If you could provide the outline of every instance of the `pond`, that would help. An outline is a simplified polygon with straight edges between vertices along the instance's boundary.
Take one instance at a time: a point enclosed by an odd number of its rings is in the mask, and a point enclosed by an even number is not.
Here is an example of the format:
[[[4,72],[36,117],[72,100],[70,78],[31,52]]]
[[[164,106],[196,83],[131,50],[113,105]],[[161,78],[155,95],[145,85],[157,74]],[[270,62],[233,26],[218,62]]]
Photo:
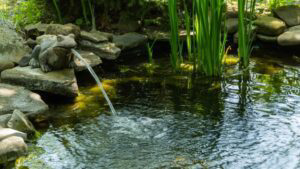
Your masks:
[[[188,72],[175,75],[167,71],[165,62],[157,59],[158,67],[153,70],[148,70],[143,64],[129,65],[123,65],[121,74],[113,74],[105,76],[104,85],[117,111],[117,116],[110,115],[108,106],[102,106],[105,103],[93,81],[83,83],[80,88],[81,94],[74,103],[56,104],[51,105],[51,112],[53,116],[50,123],[50,127],[45,130],[41,130],[41,136],[35,143],[30,146],[30,154],[25,158],[19,159],[16,165],[32,169],[40,168],[47,169],[90,169],[101,168],[120,169],[129,168],[133,169],[144,168],[154,169],[159,168],[271,168],[300,168],[300,99],[299,70],[293,58],[287,60],[254,58],[251,61],[250,68],[242,72],[237,71],[237,66],[227,67],[225,77],[221,80],[189,76]]]

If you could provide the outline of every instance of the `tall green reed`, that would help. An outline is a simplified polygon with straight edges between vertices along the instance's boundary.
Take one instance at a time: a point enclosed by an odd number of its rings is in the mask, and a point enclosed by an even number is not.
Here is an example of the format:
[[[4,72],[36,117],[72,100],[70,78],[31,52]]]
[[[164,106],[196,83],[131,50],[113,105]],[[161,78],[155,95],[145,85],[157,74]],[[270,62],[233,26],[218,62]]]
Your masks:
[[[87,0],[81,0],[81,2],[82,10],[85,22],[86,26],[87,24],[88,26],[89,22],[87,15],[86,1]]]
[[[95,14],[95,10],[94,1],[92,0],[88,0],[88,3],[91,15],[92,23],[92,30],[95,31],[96,29],[96,23]],[[91,2],[92,1],[94,2]]]
[[[188,60],[191,61],[192,61],[192,46],[191,31],[191,26],[190,15],[186,4],[184,0],[184,17],[186,32],[187,36],[186,37],[186,42],[188,54]]]
[[[63,21],[60,10],[58,5],[57,0],[52,0],[54,6],[56,11],[57,15],[58,18],[60,23],[63,23]]]
[[[238,54],[241,60],[243,68],[244,67],[248,67],[249,63],[249,59],[252,51],[253,33],[252,24],[253,26],[252,17],[254,16],[255,12],[255,6],[256,0],[238,0],[238,23],[239,21],[238,30]]]
[[[171,52],[170,59],[173,70],[177,71],[179,69],[182,59],[180,55],[179,57],[179,34],[177,10],[177,0],[168,0],[168,9],[170,22],[171,34],[170,44],[171,46]]]
[[[225,5],[225,0],[195,0],[195,16],[194,20],[196,45],[195,44],[196,52],[196,60],[195,58],[196,66],[196,70],[201,72],[208,76],[222,76],[223,66],[222,61],[224,56],[225,46],[227,34],[225,32],[222,38],[222,22],[225,22],[225,17],[223,13]]]

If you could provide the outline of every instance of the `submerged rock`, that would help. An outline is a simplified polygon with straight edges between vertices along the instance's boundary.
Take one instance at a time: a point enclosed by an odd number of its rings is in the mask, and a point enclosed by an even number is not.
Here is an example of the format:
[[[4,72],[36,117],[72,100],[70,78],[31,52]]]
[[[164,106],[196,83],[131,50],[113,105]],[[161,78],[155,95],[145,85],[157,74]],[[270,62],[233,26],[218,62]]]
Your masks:
[[[96,55],[93,52],[80,50],[78,52],[91,67],[94,67],[99,65],[103,63],[102,62],[101,58]],[[77,58],[75,58],[75,68],[74,66],[75,71],[82,71],[87,69],[85,64]]]
[[[5,61],[7,62],[9,61],[14,63],[18,63],[21,59],[23,56],[27,55],[31,52],[31,48],[29,48],[26,44],[25,46],[25,42],[21,36],[17,33],[15,29],[9,26],[6,26],[6,24],[0,24],[0,57],[1,61]]]
[[[104,59],[110,60],[114,60],[118,58],[121,52],[121,49],[117,47],[114,43],[106,42],[108,43],[93,43],[89,41],[85,40],[82,40],[78,43],[80,44],[82,48],[93,51],[95,54]]]
[[[48,110],[48,107],[44,102],[39,95],[28,90],[23,87],[9,85],[7,84],[0,83],[0,115],[6,114],[10,114],[11,113],[16,109],[22,110],[27,115],[34,115],[42,113]]]
[[[267,16],[259,16],[254,22],[254,23],[257,27],[257,32],[264,35],[276,36],[282,33],[283,33],[286,28],[286,26],[284,22],[279,19],[273,17]]]
[[[148,39],[147,40],[147,36],[133,32],[129,33],[127,33],[123,35],[115,36],[113,38],[113,43],[115,43],[117,47],[121,48],[122,50],[131,49],[140,46],[145,45]]]
[[[90,41],[96,43],[102,42],[106,42],[108,41],[108,37],[104,36],[104,35],[97,32],[90,32],[82,31],[81,30],[80,35],[82,39]]]
[[[13,114],[12,114],[10,119],[7,123],[7,126],[12,129],[30,134],[35,132],[35,129],[33,125],[28,119],[25,115],[25,114],[23,113],[19,110],[14,110]]]
[[[15,136],[11,136],[0,141],[0,164],[15,160],[19,157],[27,154],[27,146],[23,139],[23,138]]]
[[[279,18],[283,20],[289,27],[293,26],[300,25],[300,7],[295,5],[290,5],[288,6],[282,6],[274,10],[274,14]]]
[[[66,69],[44,73],[40,68],[33,69],[29,67],[17,67],[3,71],[1,74],[2,81],[11,84],[23,86],[27,88],[27,89],[46,92],[69,97],[76,97],[78,94],[78,87],[76,77],[73,69]],[[19,110],[24,110],[20,108]]]

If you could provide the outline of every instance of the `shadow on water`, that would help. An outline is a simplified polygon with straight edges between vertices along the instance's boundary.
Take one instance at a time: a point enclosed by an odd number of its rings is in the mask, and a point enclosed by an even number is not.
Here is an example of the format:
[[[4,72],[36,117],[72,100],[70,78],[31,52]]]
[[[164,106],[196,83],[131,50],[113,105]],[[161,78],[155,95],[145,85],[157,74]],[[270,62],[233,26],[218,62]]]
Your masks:
[[[108,79],[103,79],[103,86],[109,94],[118,112],[118,116],[111,116],[103,114],[108,109],[98,103],[105,103],[104,99],[98,95],[102,92],[96,86],[84,85],[80,88],[81,94],[73,104],[52,106],[53,117],[49,128],[31,149],[29,156],[21,160],[19,164],[31,168],[51,168],[55,169],[72,168],[170,168],[270,168],[299,168],[300,142],[300,105],[299,70],[295,65],[287,65],[280,59],[274,59],[253,58],[249,69],[239,73],[236,66],[227,67],[227,73],[223,79],[211,79],[200,77],[192,77],[189,73],[175,74],[170,72],[164,59],[156,59],[157,66],[151,69],[143,64],[133,65],[121,65],[119,74],[108,75]]]

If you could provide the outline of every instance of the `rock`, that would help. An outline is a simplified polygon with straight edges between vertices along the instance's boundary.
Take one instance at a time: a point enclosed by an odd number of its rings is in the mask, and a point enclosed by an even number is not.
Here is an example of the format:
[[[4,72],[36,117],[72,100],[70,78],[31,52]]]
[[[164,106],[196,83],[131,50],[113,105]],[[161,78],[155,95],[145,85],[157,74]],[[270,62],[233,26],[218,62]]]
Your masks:
[[[55,35],[59,35],[59,34],[67,36],[68,35],[72,33],[74,34],[76,38],[80,36],[80,28],[77,26],[73,24],[69,24],[71,23],[63,25],[59,24],[50,24],[48,25],[45,33],[48,34]]]
[[[24,29],[28,37],[34,38],[38,36],[43,35],[46,31],[48,24],[42,24],[40,21],[39,23],[27,25]]]
[[[238,30],[238,19],[236,18],[230,18],[226,20],[226,24],[225,24],[227,32],[230,34],[233,34],[237,32]]]
[[[16,30],[8,26],[4,26],[7,24],[0,24],[0,58],[3,62],[3,60],[10,61],[16,63],[18,63],[21,59],[23,56],[27,55],[31,52],[31,48],[29,48],[26,44],[25,46],[25,42],[23,39],[16,31]]]
[[[289,46],[300,45],[300,26],[295,26],[290,28],[285,32],[279,36],[278,35],[277,41],[279,45],[284,46]]]
[[[102,61],[100,57],[96,55],[92,52],[88,51],[83,51],[81,50],[77,52],[85,59],[85,61],[92,67],[94,67],[98,65],[102,64]],[[74,70],[78,72],[81,71],[85,70],[87,69],[85,64],[82,62],[77,58],[75,58],[75,65],[76,65],[74,69],[76,69]]]
[[[0,72],[4,71],[4,70],[13,68],[14,67],[14,63],[11,61],[4,59],[0,59]]]
[[[114,36],[113,39],[113,43],[115,43],[117,47],[121,48],[123,50],[127,49],[131,49],[140,46],[145,45],[148,39],[147,40],[147,36],[140,34],[132,32],[133,33],[127,33],[123,35],[118,36]]]
[[[109,42],[110,41],[111,42],[113,38],[113,34],[105,32],[97,31],[98,30],[93,30],[91,31],[90,32],[90,33],[97,34],[100,36],[103,36],[107,38]]]
[[[138,19],[136,19],[136,16],[131,16],[133,15],[127,12],[121,12],[121,14],[117,25],[114,26],[119,30],[119,31],[124,33],[127,32],[134,32],[138,31],[141,27],[141,26],[138,21]]]
[[[18,131],[24,132],[28,134],[36,132],[35,131],[35,129],[31,122],[28,119],[21,111],[16,109],[11,116],[11,119],[7,122],[7,126],[12,129],[14,129]]]
[[[3,114],[5,115],[0,115],[0,128],[7,128],[7,124],[10,119],[12,115],[10,114]]]
[[[257,38],[263,42],[273,43],[277,43],[277,36],[268,36],[260,34],[255,35],[257,36]]]
[[[26,45],[30,46],[29,47],[33,49],[37,44],[38,43],[34,40],[30,38],[26,40]]]
[[[158,41],[169,42],[171,38],[170,33],[168,32],[163,31],[159,30],[157,30],[145,29],[144,32],[148,38],[150,40],[154,41]],[[179,33],[179,38],[182,40],[186,40],[187,34],[188,33],[184,30],[180,30]],[[189,35],[194,36],[194,33],[192,32],[189,33],[191,34]]]
[[[95,43],[103,42],[107,42],[108,40],[109,39],[105,36],[99,33],[95,32],[94,33],[92,32],[81,31],[80,34],[80,35],[83,40],[87,40]]]
[[[282,6],[278,8],[273,11],[275,16],[276,16],[285,22],[289,27],[293,26],[300,25],[300,7],[295,5],[291,5],[287,6]]]
[[[254,23],[257,27],[257,32],[264,35],[276,36],[282,33],[283,33],[286,28],[286,26],[284,22],[279,19],[273,17],[267,16],[259,16],[254,22]]]
[[[41,91],[59,95],[70,97],[76,97],[78,94],[78,87],[74,71],[73,69],[66,69],[45,73],[39,68],[33,69],[29,67],[15,67],[15,68],[3,71],[1,74],[2,81],[11,84],[23,86],[30,90]],[[23,109],[18,109],[23,111]]]
[[[95,54],[104,59],[110,60],[114,60],[118,58],[121,52],[121,49],[117,47],[116,46],[114,43],[106,42],[108,43],[98,43],[98,44],[90,42],[91,41],[82,40],[78,43],[80,44],[82,48],[90,50],[94,52]]]
[[[48,35],[42,35],[37,37],[36,40],[36,44],[39,44],[39,46],[42,42],[47,41],[51,41],[51,42],[56,40],[57,38],[57,36],[55,35],[50,35],[46,34]]]
[[[7,84],[0,83],[0,115],[13,113],[12,112],[16,109],[17,109],[21,110],[27,114],[25,115],[34,115],[42,113],[48,110],[48,107],[44,102],[39,95],[28,90],[23,87],[9,85]]]
[[[13,136],[11,137],[10,137],[0,141],[0,164],[9,162],[15,160],[19,157],[27,154],[27,146],[23,139],[21,137]]]
[[[25,140],[27,139],[27,134],[13,129],[7,128],[1,128],[0,131],[0,141],[13,136],[19,137]]]

